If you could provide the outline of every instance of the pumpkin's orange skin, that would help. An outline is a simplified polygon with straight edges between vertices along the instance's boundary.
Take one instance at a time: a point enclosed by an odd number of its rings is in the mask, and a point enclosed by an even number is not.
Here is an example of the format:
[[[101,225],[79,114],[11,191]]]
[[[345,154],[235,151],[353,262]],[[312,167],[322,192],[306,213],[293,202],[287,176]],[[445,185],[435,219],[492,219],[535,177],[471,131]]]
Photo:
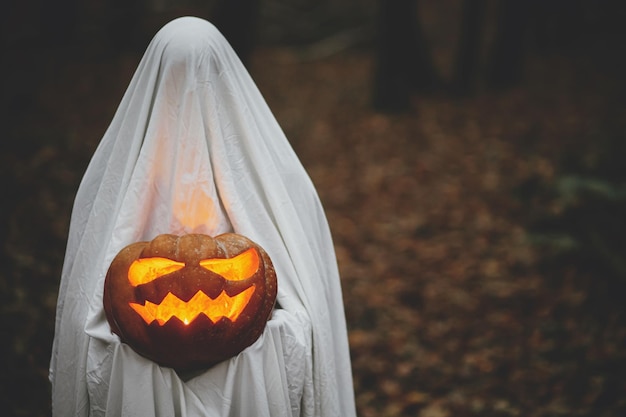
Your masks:
[[[239,353],[254,342],[262,333],[274,306],[277,292],[276,274],[270,258],[262,248],[242,235],[227,233],[215,237],[199,234],[178,236],[169,234],[160,235],[151,241],[133,243],[121,250],[111,263],[105,279],[103,300],[106,316],[113,332],[137,352],[159,364],[179,370],[207,368]],[[158,304],[170,292],[186,302],[199,290],[214,299],[223,291],[232,297],[253,285],[257,286],[254,293],[239,317],[233,322],[224,317],[214,323],[203,313],[186,325],[175,316],[162,325],[154,321],[148,325],[130,306],[130,302],[143,304],[147,301]],[[254,275],[242,281],[230,281],[199,266],[200,260],[232,258],[254,247],[260,255],[259,268]],[[148,283],[134,287],[129,283],[128,272],[130,265],[138,258],[159,257],[185,263],[185,267]]]

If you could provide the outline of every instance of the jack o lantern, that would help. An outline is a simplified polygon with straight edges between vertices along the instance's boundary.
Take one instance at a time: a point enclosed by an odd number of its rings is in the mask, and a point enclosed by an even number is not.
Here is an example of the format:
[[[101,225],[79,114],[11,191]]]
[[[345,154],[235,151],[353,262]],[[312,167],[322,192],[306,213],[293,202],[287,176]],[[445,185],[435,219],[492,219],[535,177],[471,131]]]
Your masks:
[[[113,260],[105,278],[103,302],[106,316],[113,332],[140,354],[164,366],[185,370],[209,367],[240,352],[251,344],[261,335],[275,303],[277,288],[276,275],[269,256],[261,247],[242,235],[227,233],[215,237],[199,234],[178,236],[169,234],[159,235],[151,241],[133,243],[122,249]]]

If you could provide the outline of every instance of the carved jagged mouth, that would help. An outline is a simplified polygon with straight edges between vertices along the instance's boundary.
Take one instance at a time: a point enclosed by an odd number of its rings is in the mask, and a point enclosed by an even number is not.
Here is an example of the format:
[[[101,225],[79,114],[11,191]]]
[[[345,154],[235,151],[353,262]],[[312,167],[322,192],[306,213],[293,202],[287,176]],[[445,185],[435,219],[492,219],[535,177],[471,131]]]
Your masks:
[[[200,314],[204,314],[214,323],[224,317],[234,322],[246,307],[255,290],[255,284],[235,296],[228,296],[223,290],[217,298],[212,299],[202,291],[198,291],[189,301],[185,302],[172,293],[168,293],[158,305],[147,300],[144,305],[136,303],[129,303],[130,307],[134,309],[143,319],[148,324],[157,321],[159,325],[163,325],[174,316],[187,325],[190,323]]]

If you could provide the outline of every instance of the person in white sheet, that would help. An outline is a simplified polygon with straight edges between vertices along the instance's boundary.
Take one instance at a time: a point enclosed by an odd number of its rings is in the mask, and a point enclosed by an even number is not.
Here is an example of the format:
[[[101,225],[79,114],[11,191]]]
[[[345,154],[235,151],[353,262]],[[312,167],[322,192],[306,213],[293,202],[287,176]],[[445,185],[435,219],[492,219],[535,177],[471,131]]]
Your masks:
[[[348,417],[356,415],[347,333],[339,274],[330,231],[316,190],[248,72],[219,31],[210,22],[194,17],[182,17],[167,23],[152,39],[111,122],[89,164],[75,198],[59,292],[50,372],[53,416],[325,416]],[[119,250],[130,243],[149,240],[162,233],[202,233],[213,235],[231,231],[242,234],[261,245],[270,255],[278,276],[277,304],[261,338],[238,355],[208,369],[183,375],[141,357],[112,333],[104,315],[102,299],[104,277],[110,263]]]

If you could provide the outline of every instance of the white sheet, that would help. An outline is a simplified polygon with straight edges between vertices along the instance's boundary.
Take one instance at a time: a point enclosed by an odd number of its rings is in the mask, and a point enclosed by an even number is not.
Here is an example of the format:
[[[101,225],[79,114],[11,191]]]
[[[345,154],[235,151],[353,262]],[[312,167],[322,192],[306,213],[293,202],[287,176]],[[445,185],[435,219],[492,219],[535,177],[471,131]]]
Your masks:
[[[75,198],[58,300],[55,335],[50,370],[54,416],[354,416],[355,412],[351,370],[340,282],[330,232],[320,201],[309,178],[247,71],[221,34],[209,22],[188,16],[168,23],[154,36],[112,120],[87,169]],[[278,275],[278,304],[261,338],[236,357],[191,375],[179,375],[138,355],[111,332],[102,308],[103,280],[110,261],[123,246],[136,241],[150,240],[159,233],[205,233],[213,235],[229,231],[240,233],[260,244],[271,257]]]

